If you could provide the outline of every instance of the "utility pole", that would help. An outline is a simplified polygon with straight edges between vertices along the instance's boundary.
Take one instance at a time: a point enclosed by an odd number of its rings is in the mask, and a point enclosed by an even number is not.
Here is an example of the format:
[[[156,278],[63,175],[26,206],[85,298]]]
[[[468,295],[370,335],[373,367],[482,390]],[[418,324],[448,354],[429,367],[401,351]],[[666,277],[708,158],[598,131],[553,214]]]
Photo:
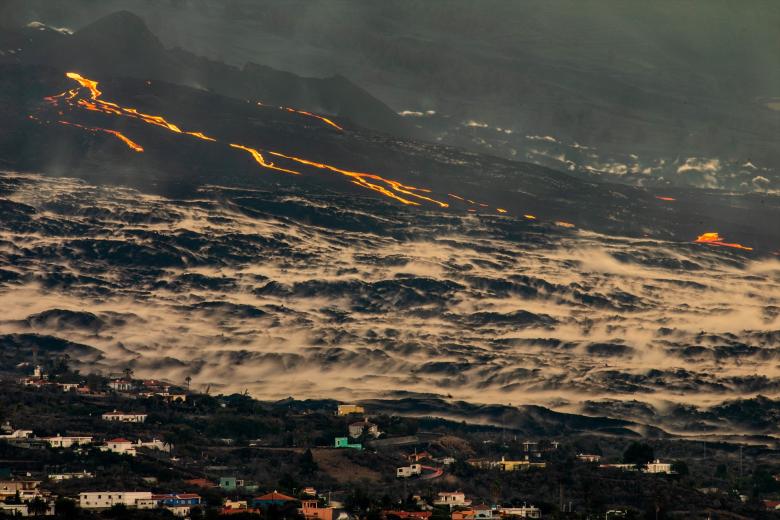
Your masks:
[[[562,483],[559,483],[559,508],[561,512],[564,512],[564,502],[563,487]]]
[[[741,444],[739,447],[739,470],[740,478],[742,478],[743,474],[743,447]]]

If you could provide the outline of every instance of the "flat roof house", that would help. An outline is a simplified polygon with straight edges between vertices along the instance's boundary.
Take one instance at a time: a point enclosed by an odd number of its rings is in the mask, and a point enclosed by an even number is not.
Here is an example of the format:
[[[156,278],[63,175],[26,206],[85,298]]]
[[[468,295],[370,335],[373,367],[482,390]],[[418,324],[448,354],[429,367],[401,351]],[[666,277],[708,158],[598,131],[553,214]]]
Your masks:
[[[149,500],[152,498],[152,493],[148,491],[96,491],[92,492],[83,492],[79,494],[79,506],[83,509],[107,509],[113,507],[114,505],[121,504],[127,507],[137,507],[140,501]]]
[[[139,423],[144,423],[147,417],[147,414],[139,413],[130,413],[120,412],[116,410],[102,414],[102,419],[108,421],[126,422]]]
[[[472,503],[471,500],[466,499],[465,493],[458,491],[453,492],[439,492],[437,498],[433,501],[434,505],[450,506],[450,508],[458,506],[468,506]]]
[[[42,439],[53,448],[69,448],[73,446],[86,445],[93,442],[93,438],[90,436],[61,436],[59,434],[53,437],[47,437]]]

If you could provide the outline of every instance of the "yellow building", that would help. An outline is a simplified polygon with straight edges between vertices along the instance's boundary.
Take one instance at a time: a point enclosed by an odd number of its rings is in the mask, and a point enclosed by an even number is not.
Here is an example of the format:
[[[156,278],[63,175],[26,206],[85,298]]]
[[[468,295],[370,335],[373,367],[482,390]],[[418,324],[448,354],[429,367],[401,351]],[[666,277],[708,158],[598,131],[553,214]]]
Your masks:
[[[545,468],[547,463],[541,462],[534,463],[527,460],[510,461],[502,457],[501,461],[499,462],[499,466],[502,471],[510,471],[527,470],[533,468]]]
[[[342,404],[338,406],[337,415],[342,416],[353,414],[362,414],[366,412],[363,406],[352,404]]]

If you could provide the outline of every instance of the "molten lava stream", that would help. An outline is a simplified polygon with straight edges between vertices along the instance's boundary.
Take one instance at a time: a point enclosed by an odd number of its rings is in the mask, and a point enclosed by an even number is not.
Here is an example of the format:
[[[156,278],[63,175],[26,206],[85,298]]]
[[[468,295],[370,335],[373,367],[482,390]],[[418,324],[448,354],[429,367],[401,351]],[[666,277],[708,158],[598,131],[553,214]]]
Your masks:
[[[134,151],[139,153],[144,151],[143,147],[117,131],[98,127],[91,127],[83,125],[62,120],[57,123],[78,128],[94,133],[100,132],[109,134],[114,136],[120,140]]]
[[[258,149],[237,143],[229,143],[229,147],[247,152],[262,167],[294,175],[301,175],[300,171],[280,166],[265,159],[264,153],[292,162],[309,167],[341,174],[349,178],[351,183],[376,192],[407,205],[420,206],[424,201],[447,209],[450,204],[426,195],[432,190],[412,186],[371,173],[352,171],[294,156],[267,150],[263,153]],[[72,89],[58,95],[44,98],[56,108],[62,100],[69,106],[114,116],[126,117],[163,128],[174,133],[184,134],[210,142],[219,142],[200,131],[186,131],[162,117],[143,113],[134,108],[124,107],[112,102],[101,99],[102,93],[98,87],[98,82],[84,77],[74,72],[70,72],[65,75],[78,83],[81,87],[89,92],[89,99],[77,99],[80,89]],[[88,130],[106,132],[116,136],[135,151],[143,151],[142,147],[117,131],[72,124]],[[317,119],[340,130],[340,126],[326,118],[309,112],[281,107],[286,111]],[[487,209],[487,204],[481,203],[452,194],[447,194],[451,197]],[[498,213],[507,213],[503,208],[497,208]]]
[[[694,242],[697,243],[702,243],[713,246],[727,247],[732,248],[749,251],[753,251],[753,248],[742,245],[743,244],[725,242],[723,238],[716,232],[708,232],[701,235],[700,234]]]
[[[278,109],[281,110],[311,118],[317,119],[334,128],[340,131],[343,131],[343,128],[332,120],[320,115],[310,112],[287,107],[280,106]],[[264,107],[270,107],[261,102],[257,102],[256,105]]]
[[[320,163],[293,156],[289,156],[278,152],[268,152],[272,155],[309,166],[334,172],[344,175],[351,178],[352,182],[368,189],[379,192],[404,204],[418,206],[420,203],[401,196],[396,193],[400,193],[408,197],[430,202],[444,208],[449,207],[449,204],[414,192],[417,191],[424,191],[416,187],[404,185],[398,181],[387,179],[375,174],[345,170],[324,163]],[[380,184],[385,184],[388,188]]]
[[[238,149],[243,150],[249,153],[254,159],[258,163],[263,167],[295,175],[300,175],[300,172],[279,167],[276,166],[272,163],[266,162],[262,154],[258,150],[238,144],[231,143],[229,146]]]
[[[331,120],[327,118],[310,112],[289,108],[283,106],[283,109],[289,112],[313,118],[318,119],[326,124],[339,130],[339,131],[343,131],[343,128]]]

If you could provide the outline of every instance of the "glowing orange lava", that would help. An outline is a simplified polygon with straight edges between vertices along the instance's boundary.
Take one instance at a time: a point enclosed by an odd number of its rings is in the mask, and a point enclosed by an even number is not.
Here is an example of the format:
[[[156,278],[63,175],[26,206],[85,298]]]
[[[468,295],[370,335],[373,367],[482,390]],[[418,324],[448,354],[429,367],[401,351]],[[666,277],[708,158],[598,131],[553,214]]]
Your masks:
[[[100,97],[102,93],[98,88],[98,82],[83,77],[79,74],[74,72],[67,72],[66,77],[73,80],[77,81],[81,86],[90,90],[92,100]]]
[[[527,214],[523,215],[526,219],[531,220],[535,220],[538,218],[535,216],[530,214]]]
[[[421,191],[414,187],[405,185],[397,181],[386,179],[375,174],[351,171],[297,157],[285,155],[278,152],[268,152],[272,155],[294,161],[301,164],[342,174],[351,178],[353,183],[383,194],[398,201],[408,205],[419,205],[419,202],[413,201],[398,195],[400,193],[409,197],[430,202],[444,208],[449,207],[449,204],[434,199],[414,192]]]
[[[576,227],[575,224],[570,223],[565,221],[555,221],[555,225],[566,228],[572,228]]]
[[[333,127],[339,130],[339,131],[343,131],[343,128],[330,119],[320,115],[310,112],[287,107],[281,106],[277,109],[317,119],[323,122],[328,125]],[[259,106],[274,108],[261,102],[255,103]]]
[[[323,122],[343,132],[343,128],[331,120],[325,117],[310,112],[289,108],[284,106],[283,109],[289,112],[298,114],[318,119]]]
[[[136,143],[119,132],[114,130],[97,127],[91,127],[61,120],[58,123],[68,126],[76,127],[93,133],[103,132],[115,136],[127,145],[131,149],[137,152],[142,152],[144,151],[143,147]]]
[[[754,249],[737,243],[731,243],[725,242],[723,238],[716,232],[708,232],[701,235],[700,234],[694,242],[697,243],[703,243],[708,245],[726,247],[749,251]]]
[[[655,198],[660,200],[669,202],[674,201],[676,201],[676,199],[672,197],[659,196],[655,196]]]
[[[428,195],[432,190],[408,185],[373,173],[354,171],[341,168],[328,164],[265,149],[263,150],[240,143],[224,143],[230,147],[249,153],[257,164],[265,168],[294,175],[301,175],[302,172],[287,166],[284,162],[296,163],[303,166],[340,174],[349,178],[350,182],[363,188],[368,189],[407,205],[419,206],[426,202],[442,208],[449,208],[450,204]],[[59,109],[61,101],[72,108],[79,108],[112,116],[126,117],[159,127],[178,134],[183,134],[206,141],[220,143],[218,139],[211,137],[200,131],[186,131],[161,116],[146,114],[134,108],[121,106],[115,103],[101,99],[102,93],[98,82],[84,77],[76,72],[69,72],[65,75],[79,84],[81,88],[72,89],[57,95],[44,98],[48,103]],[[142,147],[119,132],[96,127],[91,127],[63,122],[93,132],[106,132],[120,139],[129,147],[138,152],[144,151]],[[342,130],[340,126],[331,120],[310,112],[284,107],[279,107],[286,111],[317,119],[335,128]],[[489,206],[452,194],[447,195],[453,198],[483,207]],[[282,166],[265,158],[269,155],[281,160]],[[508,213],[504,208],[497,208],[498,213]],[[85,91],[89,93],[87,97],[79,97]]]
[[[276,166],[272,163],[266,162],[263,156],[258,150],[238,144],[231,143],[229,146],[233,148],[240,149],[246,151],[251,154],[255,161],[261,165],[266,168],[272,169],[295,175],[300,175],[300,172],[279,167]]]
[[[184,132],[188,135],[190,135],[206,141],[217,142],[217,140],[208,136],[207,136],[201,132]]]

